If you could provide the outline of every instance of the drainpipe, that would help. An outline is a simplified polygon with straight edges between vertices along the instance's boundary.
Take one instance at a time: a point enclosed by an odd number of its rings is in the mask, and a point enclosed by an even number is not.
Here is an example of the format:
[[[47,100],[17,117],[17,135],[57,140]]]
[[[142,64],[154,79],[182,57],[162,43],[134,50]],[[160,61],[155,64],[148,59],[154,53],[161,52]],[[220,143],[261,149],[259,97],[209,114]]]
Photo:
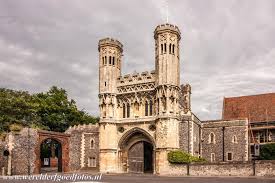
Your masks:
[[[190,146],[189,148],[190,144],[190,134],[189,123],[189,119],[188,122],[188,129],[187,127],[188,131],[188,135],[187,133],[188,139],[188,153],[190,153]]]
[[[225,155],[224,157],[225,153],[225,149],[224,142],[224,137],[225,127],[222,127],[222,155],[223,153],[222,161],[225,161]]]
[[[30,175],[30,127],[28,127],[28,175]]]

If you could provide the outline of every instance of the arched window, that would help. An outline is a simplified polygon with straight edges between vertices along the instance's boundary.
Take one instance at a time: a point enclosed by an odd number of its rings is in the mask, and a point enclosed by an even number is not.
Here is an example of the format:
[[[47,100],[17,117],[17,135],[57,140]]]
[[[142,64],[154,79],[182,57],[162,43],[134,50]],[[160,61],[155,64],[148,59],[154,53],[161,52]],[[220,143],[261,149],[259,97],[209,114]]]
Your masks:
[[[149,115],[152,116],[153,114],[153,103],[150,99],[149,108]]]
[[[171,50],[172,50],[171,46],[171,42],[169,45],[169,54],[171,54]]]
[[[215,137],[214,133],[211,132],[209,135],[209,143],[215,144]]]
[[[173,43],[172,50],[173,55],[175,52],[174,51],[175,45]]]
[[[123,118],[127,117],[126,116],[126,106],[127,105],[123,104]]]
[[[94,139],[91,139],[90,142],[90,149],[94,149],[95,147],[95,143]]]
[[[115,57],[113,57],[113,65],[115,65]]]
[[[107,56],[105,56],[105,60],[104,61],[106,66],[107,64]]]
[[[130,116],[130,104],[128,102],[127,107],[127,118],[131,117]]]
[[[105,61],[104,63],[104,57],[102,57],[102,63],[104,66]]]
[[[237,138],[235,134],[232,139],[232,143],[237,143]]]
[[[145,105],[145,116],[148,116],[148,102],[146,100]]]
[[[113,57],[109,56],[109,65],[113,64],[112,63],[112,58]]]
[[[163,54],[163,44],[161,44],[161,54]]]
[[[166,43],[164,43],[164,53],[166,53]]]

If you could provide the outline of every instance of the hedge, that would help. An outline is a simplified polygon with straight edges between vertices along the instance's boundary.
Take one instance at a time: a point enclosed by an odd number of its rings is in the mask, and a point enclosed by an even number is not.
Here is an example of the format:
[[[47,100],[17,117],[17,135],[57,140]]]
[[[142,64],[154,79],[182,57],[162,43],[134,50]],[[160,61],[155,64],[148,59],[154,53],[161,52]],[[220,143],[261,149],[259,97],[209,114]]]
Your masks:
[[[195,162],[205,162],[207,161],[203,158],[192,156],[192,155],[181,150],[173,150],[175,151],[170,151],[168,154],[168,160],[170,163],[177,164],[181,164]]]

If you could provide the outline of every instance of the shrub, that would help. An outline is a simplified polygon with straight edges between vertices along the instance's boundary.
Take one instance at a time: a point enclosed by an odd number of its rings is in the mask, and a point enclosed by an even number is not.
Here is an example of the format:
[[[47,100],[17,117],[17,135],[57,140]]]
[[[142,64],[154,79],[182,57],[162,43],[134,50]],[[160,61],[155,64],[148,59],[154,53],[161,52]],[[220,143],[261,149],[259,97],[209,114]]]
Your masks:
[[[175,151],[170,151],[168,154],[168,161],[171,163],[177,164],[181,164],[195,162],[203,162],[207,161],[203,158],[201,158],[193,156],[192,155],[181,150],[173,150]]]

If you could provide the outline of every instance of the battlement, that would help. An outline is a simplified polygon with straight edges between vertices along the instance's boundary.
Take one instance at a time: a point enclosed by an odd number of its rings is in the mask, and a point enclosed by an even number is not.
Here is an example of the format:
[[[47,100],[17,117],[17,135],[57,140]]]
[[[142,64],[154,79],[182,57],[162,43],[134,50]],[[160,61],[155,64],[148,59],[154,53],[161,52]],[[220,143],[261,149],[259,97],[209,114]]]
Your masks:
[[[151,82],[155,81],[155,72],[154,70],[150,72],[146,71],[141,73],[134,72],[133,74],[129,74],[122,76],[121,76],[117,78],[118,86],[125,85],[129,85],[138,83],[142,83]]]
[[[157,35],[158,34],[166,31],[170,31],[178,35],[179,39],[181,38],[181,33],[178,27],[175,25],[170,24],[166,23],[167,24],[162,24],[157,26],[155,29],[154,34],[155,39]]]
[[[89,129],[87,130],[91,129],[90,130],[92,129],[97,130],[99,126],[98,123],[94,124],[93,124],[89,123],[91,124],[86,124],[80,125],[82,124],[71,126],[67,129],[65,133],[69,133],[75,130],[83,130],[87,129],[85,130]]]
[[[121,52],[123,52],[123,47],[122,42],[121,44],[118,40],[111,38],[103,38],[105,39],[100,39],[98,45],[98,49],[100,52],[100,47],[105,46],[114,46],[120,49]]]

